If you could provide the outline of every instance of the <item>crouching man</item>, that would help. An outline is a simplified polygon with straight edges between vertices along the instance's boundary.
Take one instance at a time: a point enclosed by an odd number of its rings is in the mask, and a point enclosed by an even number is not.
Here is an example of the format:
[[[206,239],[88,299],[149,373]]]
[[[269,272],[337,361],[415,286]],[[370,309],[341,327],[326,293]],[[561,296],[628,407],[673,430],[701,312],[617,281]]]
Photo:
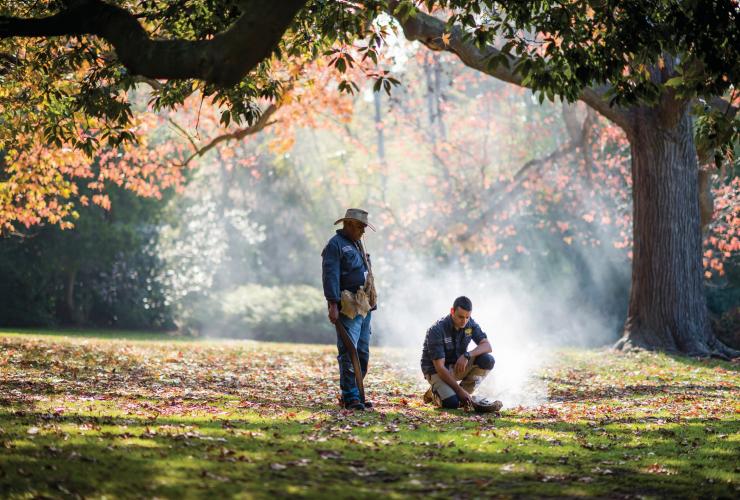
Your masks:
[[[439,320],[427,331],[422,353],[421,366],[424,375],[431,386],[424,395],[424,400],[427,404],[432,402],[443,408],[455,408],[472,406],[480,411],[498,411],[501,407],[501,401],[475,400],[471,395],[493,368],[495,361],[491,353],[492,349],[486,335],[471,317],[472,303],[469,298],[462,296],[455,299],[449,315]],[[472,351],[467,351],[471,340],[477,345]]]

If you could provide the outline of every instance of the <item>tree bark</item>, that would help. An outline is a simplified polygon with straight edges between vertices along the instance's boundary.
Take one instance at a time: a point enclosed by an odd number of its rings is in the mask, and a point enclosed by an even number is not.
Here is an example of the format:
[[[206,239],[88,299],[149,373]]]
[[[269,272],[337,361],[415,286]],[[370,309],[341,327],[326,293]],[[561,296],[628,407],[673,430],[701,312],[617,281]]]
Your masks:
[[[434,165],[438,168],[442,167],[439,161],[437,133],[437,129],[435,126],[435,120],[439,118],[436,113],[437,109],[436,103],[437,95],[435,91],[435,86],[433,76],[433,67],[434,61],[432,52],[425,54],[423,65],[426,85],[426,96],[429,125],[427,128],[429,140],[432,148]]]
[[[716,340],[710,325],[704,289],[702,257],[702,234],[700,221],[697,156],[688,104],[665,99],[655,107],[639,107],[634,109],[628,134],[631,145],[633,186],[633,232],[634,236],[632,278],[628,315],[623,336],[616,347],[626,349],[634,347],[683,353],[691,355],[728,357],[736,354]]]

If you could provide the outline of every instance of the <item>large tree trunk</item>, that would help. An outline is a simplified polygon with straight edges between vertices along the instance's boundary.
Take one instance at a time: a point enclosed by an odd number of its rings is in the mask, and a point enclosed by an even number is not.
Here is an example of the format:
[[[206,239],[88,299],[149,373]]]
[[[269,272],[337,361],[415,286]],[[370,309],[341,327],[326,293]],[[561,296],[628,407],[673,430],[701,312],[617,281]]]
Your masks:
[[[702,234],[700,221],[697,153],[693,138],[692,122],[687,105],[666,99],[654,108],[636,108],[628,135],[632,149],[632,163],[634,216],[633,229],[634,239],[631,294],[624,335],[616,346],[621,348],[638,347],[703,356],[714,355],[726,357],[735,354],[717,341],[711,329],[705,296],[702,260]]]

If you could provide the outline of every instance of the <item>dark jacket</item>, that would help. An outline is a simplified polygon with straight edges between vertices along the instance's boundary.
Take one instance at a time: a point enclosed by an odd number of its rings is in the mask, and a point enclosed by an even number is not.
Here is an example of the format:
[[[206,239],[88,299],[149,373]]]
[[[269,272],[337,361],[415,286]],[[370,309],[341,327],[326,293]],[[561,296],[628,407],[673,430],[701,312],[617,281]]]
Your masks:
[[[450,315],[447,316],[439,320],[427,331],[423,347],[421,362],[422,372],[426,375],[433,375],[436,371],[432,362],[435,359],[445,358],[445,365],[453,365],[459,357],[467,351],[470,341],[473,340],[477,345],[488,337],[471,317],[464,328],[456,331]]]
[[[328,302],[340,302],[341,290],[347,290],[355,294],[359,287],[365,284],[367,268],[357,244],[346,237],[340,228],[328,242],[322,252],[322,278],[324,294]]]

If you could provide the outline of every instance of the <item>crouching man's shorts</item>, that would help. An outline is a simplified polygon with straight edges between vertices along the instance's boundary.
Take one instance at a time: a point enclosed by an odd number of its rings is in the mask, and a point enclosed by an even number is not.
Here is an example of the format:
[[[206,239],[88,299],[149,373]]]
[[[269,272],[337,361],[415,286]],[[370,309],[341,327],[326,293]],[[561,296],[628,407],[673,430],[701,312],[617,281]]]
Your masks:
[[[465,371],[460,376],[456,376],[454,372],[454,364],[446,367],[455,380],[461,381],[460,385],[466,391],[472,394],[493,368],[495,361],[491,354],[485,354],[471,358]],[[451,397],[457,395],[455,391],[441,379],[437,373],[424,376],[430,384],[433,394],[439,398],[437,401],[443,401]]]

